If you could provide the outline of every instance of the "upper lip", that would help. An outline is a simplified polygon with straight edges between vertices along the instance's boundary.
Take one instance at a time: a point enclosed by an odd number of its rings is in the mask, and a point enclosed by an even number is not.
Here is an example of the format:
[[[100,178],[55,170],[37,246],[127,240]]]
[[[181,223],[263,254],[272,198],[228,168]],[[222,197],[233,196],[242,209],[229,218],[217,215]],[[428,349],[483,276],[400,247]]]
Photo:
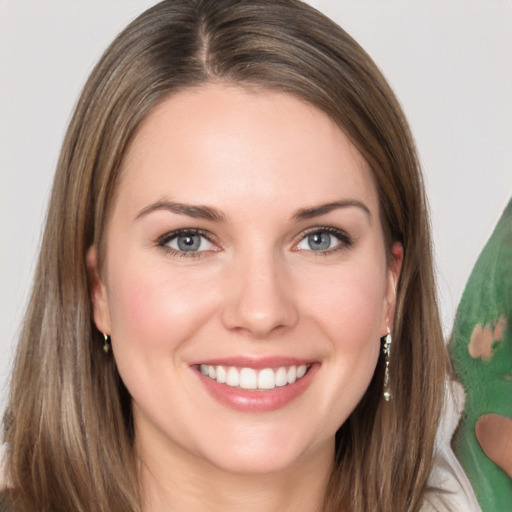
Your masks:
[[[201,364],[213,366],[218,366],[246,368],[260,369],[271,368],[276,368],[288,366],[292,366],[309,365],[314,363],[314,360],[301,358],[282,356],[261,357],[239,356],[230,356],[230,357],[206,359],[198,361],[192,364],[192,366],[200,365]]]

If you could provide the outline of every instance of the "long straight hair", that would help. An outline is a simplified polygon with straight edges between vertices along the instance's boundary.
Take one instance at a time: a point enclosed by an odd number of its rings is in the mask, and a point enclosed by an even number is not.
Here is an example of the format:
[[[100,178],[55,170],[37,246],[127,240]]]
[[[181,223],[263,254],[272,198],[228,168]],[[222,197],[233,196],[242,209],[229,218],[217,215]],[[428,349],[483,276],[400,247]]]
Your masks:
[[[396,240],[404,245],[404,259],[397,291],[390,382],[394,399],[388,403],[382,399],[383,361],[378,364],[373,380],[359,405],[336,434],[336,455],[324,505],[324,511],[379,512],[419,511],[432,463],[434,440],[441,409],[447,360],[437,311],[426,200],[415,147],[400,105],[378,68],[360,46],[336,24],[312,8],[296,0],[166,0],[145,12],[125,29],[109,47],[87,81],[72,117],[58,162],[33,289],[19,343],[4,426],[7,447],[6,470],[12,511],[141,512],[141,502],[130,398],[116,370],[115,361],[102,352],[102,335],[94,328],[85,259],[88,248],[95,243],[103,259],[105,226],[116,190],[122,158],[140,123],[157,104],[176,91],[211,82],[229,83],[252,88],[284,91],[309,102],[331,117],[355,145],[371,167],[380,202],[380,211],[388,252]]]

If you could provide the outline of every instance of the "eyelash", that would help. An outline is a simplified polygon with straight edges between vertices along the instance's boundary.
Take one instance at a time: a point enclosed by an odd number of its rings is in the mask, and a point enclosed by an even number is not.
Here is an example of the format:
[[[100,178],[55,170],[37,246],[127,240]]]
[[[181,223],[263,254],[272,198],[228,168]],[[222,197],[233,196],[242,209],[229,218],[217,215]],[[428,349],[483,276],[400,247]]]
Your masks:
[[[307,252],[315,256],[327,256],[333,253],[350,248],[353,244],[353,239],[344,231],[338,228],[327,226],[317,226],[304,231],[306,232],[301,233],[294,245],[295,248],[308,237],[312,235],[326,233],[333,236],[338,239],[339,243],[333,247],[325,250],[313,251],[315,250],[307,250]],[[297,249],[297,251],[301,251],[301,249]]]
[[[209,232],[199,229],[192,229],[189,228],[185,229],[181,229],[167,233],[159,238],[157,241],[157,245],[163,249],[169,254],[175,257],[182,258],[198,258],[202,257],[207,253],[213,251],[185,251],[177,250],[167,245],[172,241],[181,236],[193,236],[198,235],[205,239],[210,243],[215,245],[211,235]]]
[[[326,226],[319,226],[309,229],[299,235],[294,243],[293,247],[295,252],[305,251],[316,256],[326,256],[332,253],[350,248],[353,244],[352,238],[344,231],[338,228]],[[201,236],[211,244],[216,245],[211,234],[205,230],[188,228],[186,229],[181,229],[167,233],[157,239],[157,245],[173,256],[180,258],[198,258],[203,257],[208,253],[217,251],[206,250],[200,251],[187,251],[177,250],[167,245],[172,241],[181,236]],[[325,250],[314,251],[314,250],[294,249],[309,236],[322,233],[326,233],[333,236],[338,239],[339,243],[333,247]]]

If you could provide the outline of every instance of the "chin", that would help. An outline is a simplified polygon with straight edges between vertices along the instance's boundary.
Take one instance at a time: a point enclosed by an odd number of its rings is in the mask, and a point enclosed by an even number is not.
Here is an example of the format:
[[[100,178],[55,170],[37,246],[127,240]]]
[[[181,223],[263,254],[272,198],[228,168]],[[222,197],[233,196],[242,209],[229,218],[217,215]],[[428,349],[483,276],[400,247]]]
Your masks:
[[[212,451],[210,446],[207,453],[203,453],[202,457],[210,461],[213,466],[222,471],[233,474],[248,475],[268,475],[292,471],[311,459],[321,457],[322,459],[326,457],[333,461],[334,453],[334,436],[322,443],[318,440],[313,441],[295,438],[287,432],[288,435],[274,436],[270,439],[266,439],[256,434],[248,434],[247,439],[233,440],[226,449],[222,449],[220,444]]]
[[[259,453],[258,454],[252,453],[247,454],[243,451],[226,454],[222,457],[211,460],[212,465],[221,471],[232,474],[251,476],[261,476],[279,473],[283,473],[293,469],[295,465],[300,463],[300,457],[291,454]]]

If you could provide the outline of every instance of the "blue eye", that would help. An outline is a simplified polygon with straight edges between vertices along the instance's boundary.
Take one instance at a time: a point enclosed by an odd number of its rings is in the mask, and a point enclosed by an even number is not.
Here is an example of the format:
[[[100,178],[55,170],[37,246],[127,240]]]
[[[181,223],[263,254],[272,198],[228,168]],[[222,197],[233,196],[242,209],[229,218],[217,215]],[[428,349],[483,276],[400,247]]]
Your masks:
[[[177,253],[183,254],[186,253],[198,253],[213,250],[215,246],[206,236],[196,231],[187,230],[185,231],[179,231],[165,235],[159,242],[159,245],[168,248]]]
[[[298,250],[303,250],[317,252],[327,252],[349,246],[351,243],[350,238],[343,231],[331,228],[328,229],[324,228],[322,229],[318,229],[305,235],[296,246]]]
[[[307,236],[306,238],[308,247],[312,250],[327,250],[331,248],[332,240],[332,236],[328,233],[315,233]]]

